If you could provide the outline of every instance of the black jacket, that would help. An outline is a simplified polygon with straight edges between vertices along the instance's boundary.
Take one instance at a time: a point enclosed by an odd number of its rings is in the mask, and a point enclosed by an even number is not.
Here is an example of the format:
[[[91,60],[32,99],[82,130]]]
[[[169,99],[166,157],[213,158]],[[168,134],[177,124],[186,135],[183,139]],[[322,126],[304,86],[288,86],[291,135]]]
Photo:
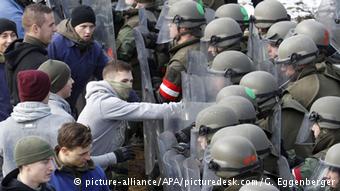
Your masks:
[[[15,105],[19,103],[19,99],[17,85],[17,81],[16,77],[18,72],[23,70],[36,69],[44,62],[48,59],[47,50],[43,47],[24,42],[22,39],[19,39],[13,42],[12,42],[5,52],[6,65],[5,67],[6,73],[6,77],[10,93],[11,99],[11,105]]]
[[[0,188],[0,191],[37,191],[29,187],[16,179],[19,173],[19,169],[17,168],[12,171],[2,180]],[[41,190],[39,191],[55,191],[55,189],[48,185],[44,184],[41,185]]]

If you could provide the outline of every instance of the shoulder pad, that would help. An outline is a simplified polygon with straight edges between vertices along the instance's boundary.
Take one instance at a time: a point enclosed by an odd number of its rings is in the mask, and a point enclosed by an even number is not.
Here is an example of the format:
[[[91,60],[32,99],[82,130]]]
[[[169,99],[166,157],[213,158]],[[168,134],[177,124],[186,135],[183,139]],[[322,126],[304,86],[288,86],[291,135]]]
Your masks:
[[[308,107],[312,102],[317,95],[319,91],[320,87],[320,83],[317,74],[314,74],[306,76],[304,78],[300,79],[292,84],[287,88],[287,90],[295,100],[302,104],[305,108],[309,108]]]

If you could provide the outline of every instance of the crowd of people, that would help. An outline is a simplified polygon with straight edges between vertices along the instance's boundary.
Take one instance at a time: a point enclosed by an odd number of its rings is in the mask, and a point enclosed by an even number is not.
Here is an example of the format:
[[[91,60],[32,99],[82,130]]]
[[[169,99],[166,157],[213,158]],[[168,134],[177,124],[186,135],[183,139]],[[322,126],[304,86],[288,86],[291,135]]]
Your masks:
[[[329,9],[330,21],[326,23],[316,17],[298,22],[291,20],[285,7],[277,0],[254,1],[252,9],[234,1],[154,0],[121,0],[101,3],[103,7],[113,6],[113,23],[105,23],[115,27],[111,34],[116,37],[114,55],[109,54],[101,41],[95,38],[95,30],[104,30],[96,26],[100,17],[91,6],[80,3],[70,10],[68,4],[61,7],[65,13],[70,11],[70,17],[60,13],[51,1],[6,0],[0,3],[0,173],[1,182],[0,190],[99,190],[128,190],[128,185],[87,185],[85,180],[122,180],[128,177],[128,162],[136,157],[131,143],[136,136],[144,137],[146,163],[158,163],[145,172],[148,179],[175,178],[209,180],[234,180],[232,185],[191,185],[187,187],[172,185],[149,188],[155,190],[315,190],[335,191],[340,189],[340,69],[335,65],[340,64],[339,52],[335,33],[340,33],[335,11],[340,10]],[[162,120],[163,127],[149,125],[141,121]],[[324,0],[332,3],[330,7],[340,7],[340,3],[335,0]],[[308,185],[303,182],[307,180],[327,183]],[[281,180],[296,182],[290,185],[282,184]],[[64,18],[57,24],[55,17]],[[244,180],[252,183],[244,186]]]

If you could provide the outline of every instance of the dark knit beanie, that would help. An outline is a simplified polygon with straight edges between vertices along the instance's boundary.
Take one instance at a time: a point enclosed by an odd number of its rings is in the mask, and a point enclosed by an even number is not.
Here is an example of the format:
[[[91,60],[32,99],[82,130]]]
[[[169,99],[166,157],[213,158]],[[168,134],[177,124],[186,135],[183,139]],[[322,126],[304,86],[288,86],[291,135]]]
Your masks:
[[[0,34],[1,34],[6,31],[12,31],[16,33],[17,36],[17,30],[15,22],[12,21],[8,19],[4,18],[0,18]]]
[[[96,22],[96,17],[94,12],[92,8],[88,6],[84,5],[82,5],[75,8],[74,9],[71,14],[71,24],[74,28],[75,27],[80,24],[87,22],[89,22],[95,24]]]
[[[48,59],[50,60],[45,61],[45,62],[37,69],[44,72],[49,76],[51,83],[51,90],[49,90],[53,93],[56,93],[62,89],[67,83],[68,81],[71,77],[71,71],[68,65],[61,61]]]
[[[31,164],[39,161],[44,160],[52,156],[54,156],[54,152],[52,148],[49,144],[49,143],[37,136],[29,136],[22,138],[16,143],[14,151],[14,157],[17,167],[19,167],[23,165]]]
[[[44,100],[48,94],[50,90],[50,82],[49,78],[47,74],[41,71],[35,70],[23,70],[25,71],[20,71],[17,76],[18,89],[20,102],[31,101],[38,101],[40,102]]]

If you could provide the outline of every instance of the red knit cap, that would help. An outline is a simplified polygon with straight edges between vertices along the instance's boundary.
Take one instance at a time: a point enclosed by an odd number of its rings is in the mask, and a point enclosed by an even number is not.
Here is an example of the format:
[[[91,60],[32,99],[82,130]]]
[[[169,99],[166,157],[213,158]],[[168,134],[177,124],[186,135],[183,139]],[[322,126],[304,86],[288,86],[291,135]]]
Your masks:
[[[17,76],[18,89],[20,102],[31,101],[36,101],[40,102],[44,100],[48,94],[50,90],[50,82],[49,78],[47,74],[41,71],[35,70],[27,70],[23,71],[20,71]]]

